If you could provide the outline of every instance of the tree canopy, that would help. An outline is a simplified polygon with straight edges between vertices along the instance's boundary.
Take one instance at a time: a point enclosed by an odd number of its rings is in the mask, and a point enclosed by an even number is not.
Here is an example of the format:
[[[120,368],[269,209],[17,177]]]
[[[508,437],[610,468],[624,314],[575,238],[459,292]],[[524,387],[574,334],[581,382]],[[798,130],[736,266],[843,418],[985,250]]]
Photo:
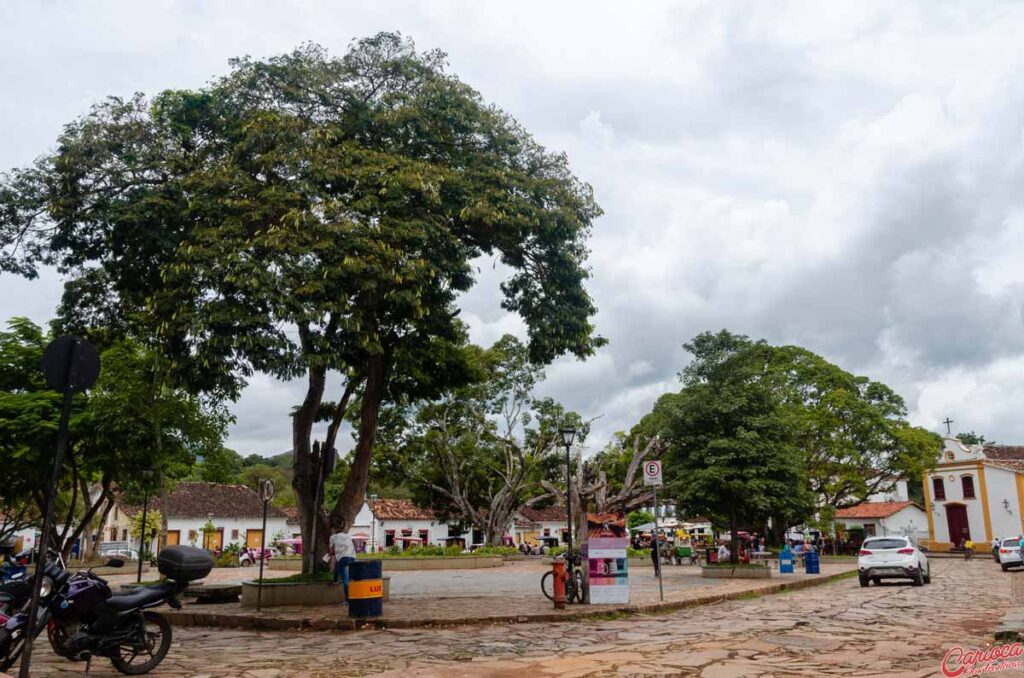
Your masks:
[[[717,514],[740,494],[749,494],[746,520],[771,517],[791,523],[811,517],[811,506],[829,510],[858,503],[877,493],[889,491],[900,478],[917,478],[935,463],[942,442],[936,435],[907,423],[904,400],[886,385],[849,373],[808,350],[793,346],[774,346],[725,331],[700,334],[684,346],[694,357],[679,375],[684,388],[678,393],[664,395],[633,432],[643,437],[662,436],[669,445],[665,472],[680,477],[676,486],[685,508]],[[785,498],[782,504],[771,506],[757,497],[773,501]],[[716,506],[712,500],[730,497],[727,503]],[[794,475],[786,476],[785,464],[791,465]]]
[[[360,414],[358,442],[344,489],[327,519],[337,528],[351,524],[364,496],[381,403],[405,396],[432,397],[467,380],[456,297],[474,284],[473,261],[482,256],[497,256],[510,273],[502,285],[503,307],[523,317],[530,360],[541,364],[565,353],[586,356],[602,343],[590,321],[596,310],[586,290],[586,240],[599,211],[589,186],[572,176],[566,156],[544,150],[521,126],[448,71],[441,52],[417,52],[411,41],[390,32],[357,41],[340,59],[313,44],[267,60],[234,59],[229,73],[203,89],[108,99],[65,128],[55,152],[0,179],[0,269],[34,276],[39,264],[53,264],[68,276],[63,314],[66,322],[137,335],[162,352],[173,383],[230,398],[254,370],[308,381],[307,394],[292,415],[296,491],[304,538],[310,538],[324,479],[332,474],[335,425],[318,445],[311,440],[312,423],[324,415],[339,423],[356,391]],[[336,401],[324,401],[326,373],[340,372],[346,385]]]
[[[222,408],[181,390],[155,386],[152,353],[129,341],[121,341],[100,351],[102,370],[94,387],[87,393],[74,396],[69,429],[69,442],[57,500],[57,532],[54,545],[69,548],[74,540],[85,533],[113,498],[114,490],[138,491],[143,482],[151,482],[150,491],[156,490],[161,475],[171,478],[186,476],[197,454],[219,447],[230,418]],[[62,396],[46,387],[39,363],[50,336],[38,326],[22,317],[8,322],[8,330],[0,333],[0,465],[6,472],[4,495],[25,497],[34,502],[41,516],[49,483]],[[147,481],[140,472],[143,468],[158,471]]]

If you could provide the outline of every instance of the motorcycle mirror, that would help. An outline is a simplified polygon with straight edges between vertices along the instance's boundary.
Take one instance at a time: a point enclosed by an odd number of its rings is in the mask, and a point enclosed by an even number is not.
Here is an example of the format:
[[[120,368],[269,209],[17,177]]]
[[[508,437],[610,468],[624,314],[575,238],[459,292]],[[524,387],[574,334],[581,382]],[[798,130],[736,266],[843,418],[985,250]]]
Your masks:
[[[124,561],[119,558],[112,558],[107,561],[106,565],[110,567],[119,568],[124,566]]]

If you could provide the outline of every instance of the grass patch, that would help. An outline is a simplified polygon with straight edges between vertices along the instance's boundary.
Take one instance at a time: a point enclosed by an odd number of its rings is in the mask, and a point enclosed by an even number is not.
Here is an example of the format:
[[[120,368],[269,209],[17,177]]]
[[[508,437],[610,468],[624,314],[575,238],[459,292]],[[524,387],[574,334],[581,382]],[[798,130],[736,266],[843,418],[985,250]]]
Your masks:
[[[732,599],[742,601],[748,600],[752,600],[760,598],[763,594],[759,592],[755,591],[748,591],[750,592],[745,592]]]
[[[735,565],[727,563],[724,564],[720,563],[705,564],[701,567],[715,569],[765,569],[766,566],[761,564],[744,564],[740,563]]]
[[[589,615],[585,618],[589,621],[615,621],[625,619],[634,616],[633,613],[627,612],[611,612],[607,613],[598,614],[591,616]]]

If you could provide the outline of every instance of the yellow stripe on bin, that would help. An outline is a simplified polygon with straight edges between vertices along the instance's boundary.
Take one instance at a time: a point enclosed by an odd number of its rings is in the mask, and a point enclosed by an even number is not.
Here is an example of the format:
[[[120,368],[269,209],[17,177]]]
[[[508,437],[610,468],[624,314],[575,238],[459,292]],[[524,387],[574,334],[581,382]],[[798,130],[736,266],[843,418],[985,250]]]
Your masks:
[[[383,595],[383,579],[373,579],[371,580],[350,581],[348,595],[350,599],[366,599],[381,598]]]

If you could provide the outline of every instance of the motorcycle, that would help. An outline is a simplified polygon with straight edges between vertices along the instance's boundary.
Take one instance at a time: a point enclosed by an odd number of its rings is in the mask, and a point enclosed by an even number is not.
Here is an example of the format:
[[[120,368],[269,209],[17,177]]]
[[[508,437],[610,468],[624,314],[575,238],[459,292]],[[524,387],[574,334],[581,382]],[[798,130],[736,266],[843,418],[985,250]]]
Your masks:
[[[31,611],[28,604],[0,628],[0,671],[5,671],[14,665],[24,650],[30,618],[35,615],[34,633],[39,634],[46,629],[49,642],[55,654],[74,661],[86,661],[86,674],[93,657],[107,657],[119,672],[131,675],[148,673],[162,662],[170,647],[172,635],[170,624],[164,616],[150,609],[166,604],[177,610],[182,607],[177,598],[192,581],[205,577],[213,567],[213,559],[206,551],[186,546],[173,546],[163,549],[158,559],[159,572],[167,578],[159,584],[141,587],[129,593],[113,595],[107,582],[90,570],[70,574],[58,556],[45,566],[38,609]],[[115,566],[123,565],[123,561],[112,559],[108,564]]]

